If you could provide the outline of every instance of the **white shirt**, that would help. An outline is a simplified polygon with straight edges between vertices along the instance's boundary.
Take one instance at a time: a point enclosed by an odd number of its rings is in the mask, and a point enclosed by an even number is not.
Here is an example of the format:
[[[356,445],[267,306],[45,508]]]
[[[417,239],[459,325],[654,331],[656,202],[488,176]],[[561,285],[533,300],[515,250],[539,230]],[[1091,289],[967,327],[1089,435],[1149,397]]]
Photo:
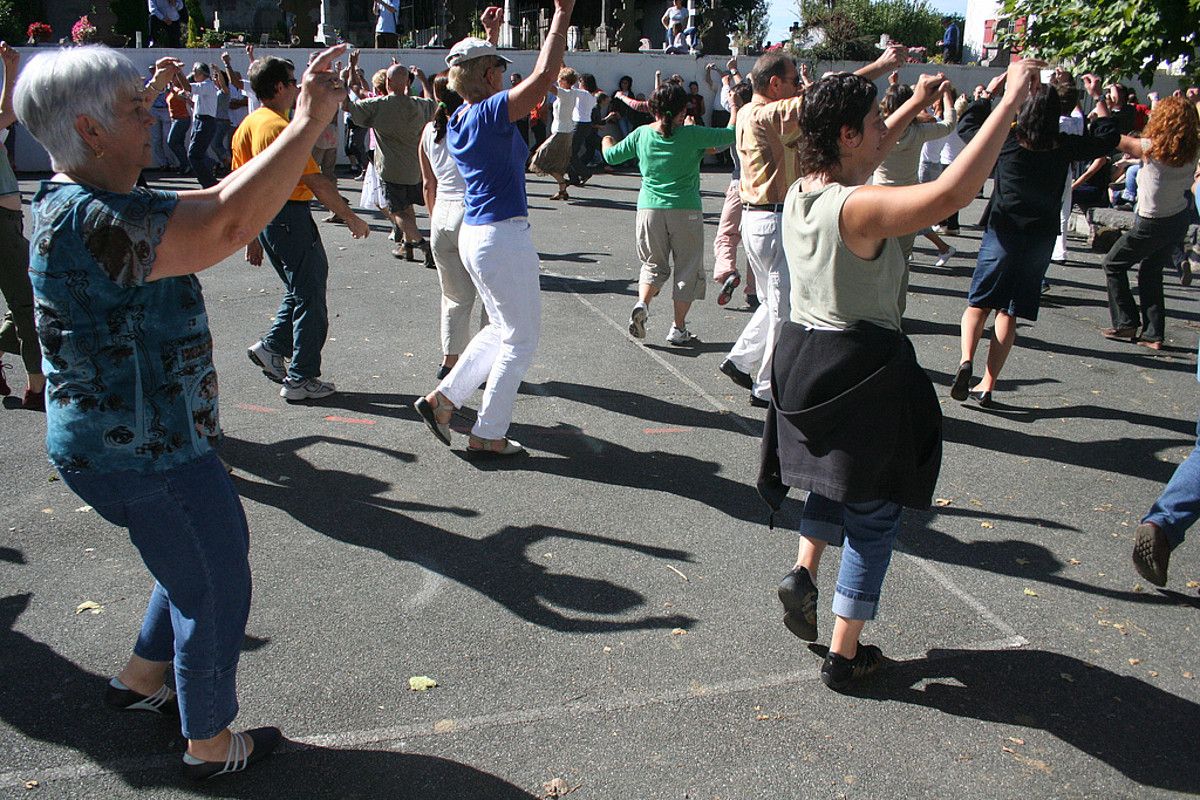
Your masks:
[[[168,23],[172,23],[180,20],[180,10],[184,5],[183,0],[148,0],[148,8],[150,14]]]
[[[231,125],[236,128],[249,114],[248,106],[244,106],[235,108],[231,106],[229,112]],[[229,88],[230,101],[239,100],[247,97],[246,92],[240,90],[235,86],[231,84]]]
[[[393,34],[397,32],[396,12],[390,10],[382,5],[378,5],[378,11],[377,24],[375,30],[376,33],[386,33]]]
[[[203,82],[190,84],[194,106],[194,115],[199,116],[216,116],[217,102],[218,91],[216,85],[210,80],[204,80]]]
[[[561,133],[572,132],[575,126],[573,121],[574,111],[581,95],[590,96],[586,91],[574,89],[564,89],[560,85],[557,89],[556,96],[553,106],[553,116],[551,128],[551,133]]]
[[[592,118],[592,112],[597,103],[596,98],[591,93],[584,89],[573,89],[579,96],[572,114],[572,120],[577,123],[590,123]]]
[[[250,86],[249,82],[245,80],[242,92],[248,100],[248,104],[246,108],[247,114],[252,113],[260,108],[262,104],[253,90]]]
[[[943,165],[950,165],[965,147],[965,143],[956,132],[952,132],[947,136],[940,140],[941,146],[938,160]]]
[[[435,142],[436,132],[432,122],[426,125],[422,133],[421,146],[427,157],[437,181],[436,198],[438,202],[445,200],[461,202],[465,199],[465,182],[456,164],[450,155],[445,137],[439,142]]]

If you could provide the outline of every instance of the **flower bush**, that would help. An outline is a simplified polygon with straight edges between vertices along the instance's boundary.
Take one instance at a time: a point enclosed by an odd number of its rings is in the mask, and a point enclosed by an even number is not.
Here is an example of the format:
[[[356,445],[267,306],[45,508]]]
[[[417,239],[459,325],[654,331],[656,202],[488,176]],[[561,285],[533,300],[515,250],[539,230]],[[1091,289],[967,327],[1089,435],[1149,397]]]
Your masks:
[[[71,36],[73,41],[77,44],[84,44],[96,41],[98,32],[96,27],[90,22],[87,15],[82,15],[72,27]]]
[[[32,22],[27,29],[27,38],[30,43],[36,43],[50,41],[53,35],[52,29],[47,23],[41,22]]]

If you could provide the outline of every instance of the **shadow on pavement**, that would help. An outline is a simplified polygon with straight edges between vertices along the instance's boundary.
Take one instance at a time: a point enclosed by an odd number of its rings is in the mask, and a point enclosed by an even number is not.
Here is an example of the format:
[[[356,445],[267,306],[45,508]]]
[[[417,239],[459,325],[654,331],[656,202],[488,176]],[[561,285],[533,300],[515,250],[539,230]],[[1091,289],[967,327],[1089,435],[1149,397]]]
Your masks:
[[[9,689],[0,693],[0,720],[27,739],[73,750],[136,789],[177,789],[184,793],[201,788],[179,776],[179,761],[185,745],[176,718],[111,711],[102,705],[106,677],[87,671],[47,646],[13,629],[17,620],[29,605],[32,595],[21,594],[0,598],[0,680]],[[408,798],[426,800],[481,798],[492,800],[531,800],[534,796],[493,775],[447,759],[423,755],[372,750],[319,748],[285,743],[282,751],[244,773],[202,785],[204,795],[239,798]],[[46,760],[65,756],[40,756],[41,770],[64,765]],[[36,778],[39,768],[22,767],[21,772]],[[277,720],[286,730],[286,718]]]
[[[692,428],[704,428],[738,433],[742,432],[737,423],[739,416],[671,402],[650,395],[606,387],[551,380],[537,384],[539,390],[528,393],[556,397],[596,407],[613,413],[632,417],[641,421]],[[761,425],[758,421],[747,418],[740,418],[743,422]]]
[[[525,555],[528,548],[546,539],[567,539],[639,553],[652,558],[691,561],[687,551],[644,545],[602,536],[544,526],[506,527],[479,540],[415,520],[404,512],[444,513],[459,517],[476,517],[475,510],[391,499],[382,495],[393,485],[372,476],[317,466],[299,455],[299,451],[315,443],[330,443],[388,453],[386,449],[331,437],[310,436],[262,444],[226,437],[221,455],[230,466],[261,479],[253,481],[235,473],[236,487],[243,498],[278,508],[316,532],[346,544],[372,549],[396,560],[412,562],[486,596],[528,622],[559,631],[592,632],[691,627],[696,620],[682,615],[650,616],[626,620],[570,616],[559,608],[594,615],[617,615],[644,605],[644,597],[637,591],[600,578],[556,573]],[[274,482],[279,474],[289,477],[284,485]]]
[[[1072,657],[1041,650],[974,651],[934,649],[923,659],[896,663],[865,686],[859,696],[924,706],[955,716],[1043,730],[1139,784],[1170,791],[1195,792],[1200,783],[1200,739],[1190,733],[1200,715],[1200,706],[1133,677],[1121,675]],[[1037,764],[1016,746],[1013,758],[1036,768]]]

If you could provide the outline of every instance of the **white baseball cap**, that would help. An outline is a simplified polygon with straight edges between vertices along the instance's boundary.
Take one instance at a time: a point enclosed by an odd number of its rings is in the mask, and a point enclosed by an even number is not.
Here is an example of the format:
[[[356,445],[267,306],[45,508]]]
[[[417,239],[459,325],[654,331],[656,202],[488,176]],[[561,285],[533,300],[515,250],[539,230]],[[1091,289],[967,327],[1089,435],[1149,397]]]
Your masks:
[[[445,58],[447,65],[451,67],[482,56],[489,55],[497,57],[507,63],[512,63],[512,61],[500,54],[495,46],[486,40],[473,37],[468,37],[455,44]]]

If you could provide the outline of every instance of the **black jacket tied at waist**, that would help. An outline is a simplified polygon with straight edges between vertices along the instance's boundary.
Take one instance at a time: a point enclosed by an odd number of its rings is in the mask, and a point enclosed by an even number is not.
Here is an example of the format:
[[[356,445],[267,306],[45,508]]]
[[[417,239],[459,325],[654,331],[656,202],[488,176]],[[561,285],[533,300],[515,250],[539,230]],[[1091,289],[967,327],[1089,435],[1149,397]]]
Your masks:
[[[942,455],[942,414],[932,383],[917,362],[912,344],[903,333],[864,323],[839,331],[811,330],[790,321],[784,325],[773,357],[772,403],[765,423],[758,491],[773,510],[778,510],[790,487],[810,491],[839,502],[891,501],[913,508],[927,508],[931,504]]]

